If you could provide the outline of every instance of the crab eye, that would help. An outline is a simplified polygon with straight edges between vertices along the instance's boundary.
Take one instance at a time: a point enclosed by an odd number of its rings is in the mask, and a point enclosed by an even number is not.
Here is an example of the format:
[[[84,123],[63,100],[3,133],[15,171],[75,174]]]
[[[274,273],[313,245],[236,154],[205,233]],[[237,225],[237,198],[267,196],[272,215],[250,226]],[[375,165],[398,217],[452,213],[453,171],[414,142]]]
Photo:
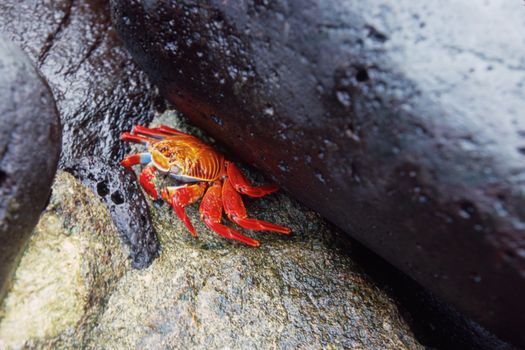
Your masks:
[[[156,168],[160,170],[165,172],[169,171],[170,168],[168,159],[161,153],[157,150],[153,150],[151,153],[152,157],[152,160]]]

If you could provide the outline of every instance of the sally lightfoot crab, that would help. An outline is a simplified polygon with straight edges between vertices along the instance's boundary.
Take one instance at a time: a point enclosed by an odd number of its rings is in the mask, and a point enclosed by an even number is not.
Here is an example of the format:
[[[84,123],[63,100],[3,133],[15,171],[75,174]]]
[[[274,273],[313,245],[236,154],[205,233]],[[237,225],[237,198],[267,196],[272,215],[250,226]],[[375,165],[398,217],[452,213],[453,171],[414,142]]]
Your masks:
[[[155,200],[159,199],[159,193],[155,181],[156,172],[166,173],[184,184],[177,186],[168,186],[160,190],[160,197],[172,206],[176,214],[183,222],[193,236],[197,236],[196,231],[185,212],[185,207],[203,198],[199,210],[203,221],[210,229],[227,238],[236,240],[255,247],[261,245],[258,241],[222,224],[221,223],[223,208],[230,220],[242,227],[253,230],[265,230],[289,234],[291,229],[268,222],[247,217],[247,213],[240,194],[256,197],[261,197],[279,190],[275,185],[252,186],[247,182],[238,169],[232,162],[225,160],[223,156],[212,148],[195,137],[164,125],[154,128],[149,128],[138,125],[133,128],[132,133],[124,132],[121,136],[122,140],[145,144],[148,148],[148,152],[131,155],[122,160],[121,164],[127,168],[140,164],[145,165],[139,177],[139,182],[148,194]]]

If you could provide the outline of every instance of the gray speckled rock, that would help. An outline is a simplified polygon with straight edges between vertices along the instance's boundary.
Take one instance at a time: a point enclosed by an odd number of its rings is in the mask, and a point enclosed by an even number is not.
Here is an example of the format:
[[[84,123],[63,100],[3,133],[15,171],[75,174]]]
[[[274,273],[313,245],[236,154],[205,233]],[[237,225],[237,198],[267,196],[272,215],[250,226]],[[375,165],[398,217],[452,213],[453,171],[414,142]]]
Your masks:
[[[0,347],[7,350],[25,343],[28,348],[143,349],[185,349],[252,348],[317,349],[321,348],[422,349],[393,301],[367,277],[349,257],[337,247],[341,234],[332,232],[316,214],[301,207],[281,193],[246,201],[248,210],[253,216],[287,225],[295,232],[290,236],[262,232],[245,232],[261,240],[261,248],[251,248],[223,238],[207,230],[199,219],[197,206],[188,207],[188,213],[200,236],[194,239],[168,206],[152,207],[153,221],[161,242],[160,256],[146,270],[133,270],[128,266],[115,238],[116,232],[101,201],[69,175],[62,174],[57,178],[51,205],[42,220],[19,270],[13,294],[7,297],[8,313],[0,324]],[[46,261],[54,261],[53,269],[62,273],[39,276],[34,289],[21,278]],[[59,304],[60,316],[49,312],[50,307],[33,307],[30,318],[23,300],[39,300],[40,304]],[[40,260],[33,260],[37,246],[56,247]],[[46,285],[48,290],[54,290],[68,280],[59,293],[37,295],[40,286]],[[169,113],[163,121],[188,131],[173,115]],[[249,177],[258,182],[264,180],[257,174],[249,173]]]
[[[0,301],[8,288],[13,267],[17,264],[20,254],[48,199],[60,152],[60,123],[54,100],[47,84],[41,77],[25,54],[16,46],[0,35]]]

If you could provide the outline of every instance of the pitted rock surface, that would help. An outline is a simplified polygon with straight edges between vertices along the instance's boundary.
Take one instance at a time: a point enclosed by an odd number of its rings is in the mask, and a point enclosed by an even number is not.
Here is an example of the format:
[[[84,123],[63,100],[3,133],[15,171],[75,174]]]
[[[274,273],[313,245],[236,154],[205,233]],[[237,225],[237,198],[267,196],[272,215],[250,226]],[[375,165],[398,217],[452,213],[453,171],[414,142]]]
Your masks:
[[[60,150],[60,123],[54,99],[47,84],[41,77],[23,51],[4,37],[0,35],[0,302],[10,285],[11,275],[29,236],[39,217],[50,195],[52,181],[57,167]]]
[[[156,235],[144,235],[144,232],[153,233],[154,229],[151,223],[151,216],[135,175],[120,165],[116,166],[105,164],[92,157],[85,157],[77,166],[67,169],[77,177],[93,191],[107,206],[121,238],[130,248],[131,267],[142,268],[150,265],[153,260],[158,254],[158,241]]]
[[[120,133],[131,128],[135,124],[148,122],[157,108],[163,108],[163,103],[143,72],[138,69],[120,42],[112,28],[107,1],[93,0],[26,1],[8,0],[0,2],[0,30],[25,51],[47,80],[55,97],[63,126],[61,168],[72,172],[77,176],[88,174],[92,169],[81,169],[82,164],[90,164],[102,172],[114,170],[128,149],[119,139]],[[130,243],[134,266],[140,268],[148,266],[156,255],[158,248],[148,215],[144,225],[137,225],[137,218],[130,216],[146,207],[143,199],[128,191],[122,193],[122,200],[132,206],[136,204],[137,208],[114,218],[125,241]],[[98,177],[106,178],[110,186],[123,189],[128,184],[119,182],[124,177],[110,172],[97,174]],[[81,180],[90,181],[87,177]]]
[[[521,3],[488,1],[480,5],[467,0],[436,3],[382,0],[349,2],[260,1],[236,2],[213,1],[197,2],[133,1],[111,0],[114,23],[130,51],[168,99],[197,124],[249,162],[264,170],[299,200],[318,211],[432,291],[501,336],[525,346],[522,326],[525,322],[525,233],[524,149],[525,121],[520,114],[525,108],[523,38],[516,34],[525,31]]]

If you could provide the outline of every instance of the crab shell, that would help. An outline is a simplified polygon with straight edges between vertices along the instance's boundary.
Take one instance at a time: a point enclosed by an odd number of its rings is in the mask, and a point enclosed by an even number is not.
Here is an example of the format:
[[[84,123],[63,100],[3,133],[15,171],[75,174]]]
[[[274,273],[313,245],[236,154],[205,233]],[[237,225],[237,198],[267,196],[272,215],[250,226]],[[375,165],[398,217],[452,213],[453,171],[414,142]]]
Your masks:
[[[224,166],[224,157],[212,148],[195,137],[183,135],[169,138],[153,143],[149,147],[149,152],[151,155],[153,165],[160,171],[169,173],[169,175],[182,182],[213,181],[217,180],[223,174]]]
[[[242,227],[254,230],[265,230],[289,234],[291,229],[265,221],[247,217],[247,213],[241,198],[240,193],[253,197],[260,197],[277,191],[278,187],[273,185],[251,186],[233,163],[225,160],[223,156],[212,148],[195,137],[163,125],[156,128],[149,128],[141,126],[135,126],[132,133],[125,132],[121,136],[121,140],[141,143],[148,146],[148,152],[128,156],[120,163],[127,168],[140,164],[146,165],[141,172],[139,181],[146,193],[156,200],[159,196],[155,178],[157,171],[166,173],[185,184],[178,186],[168,186],[160,190],[161,197],[172,206],[176,214],[184,223],[192,235],[197,236],[196,231],[186,214],[184,208],[202,198],[200,208],[201,218],[208,227],[217,233],[227,238],[236,240],[255,247],[261,245],[258,241],[231,228],[221,224],[223,209],[231,220]]]

